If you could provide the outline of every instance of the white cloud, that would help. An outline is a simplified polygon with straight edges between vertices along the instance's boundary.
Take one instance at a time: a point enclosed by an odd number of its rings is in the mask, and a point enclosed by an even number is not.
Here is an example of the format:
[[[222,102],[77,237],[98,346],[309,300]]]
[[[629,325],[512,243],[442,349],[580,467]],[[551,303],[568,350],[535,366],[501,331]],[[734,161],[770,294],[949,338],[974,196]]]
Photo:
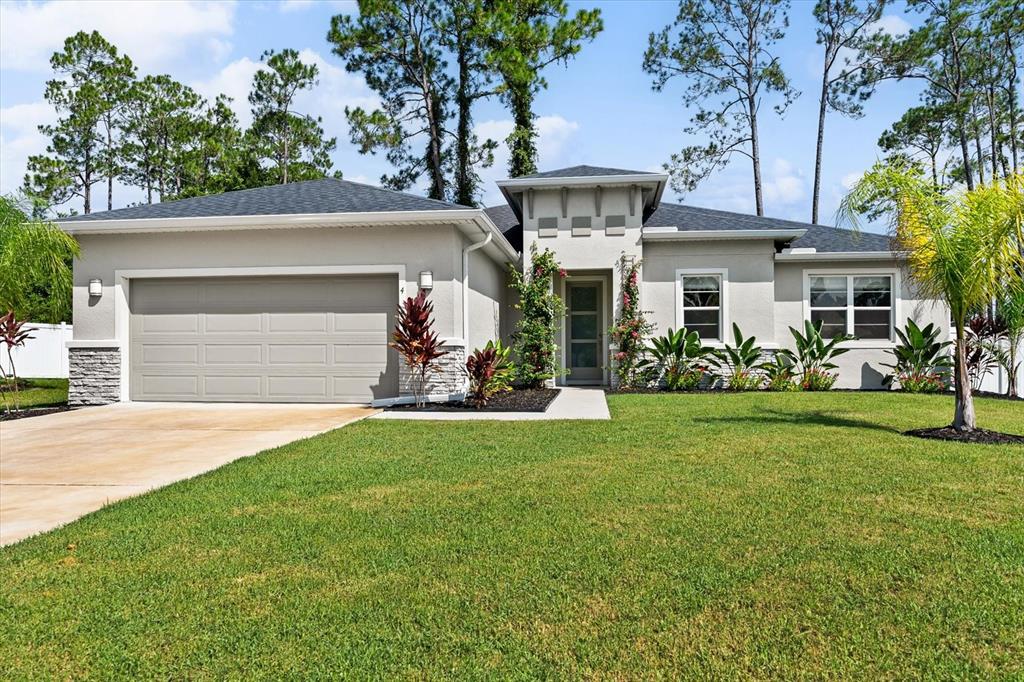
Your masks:
[[[779,158],[774,160],[771,168],[763,185],[763,195],[766,203],[782,205],[789,205],[803,200],[807,195],[803,174],[787,160]]]
[[[860,180],[863,175],[863,171],[846,173],[841,180],[841,184],[844,189],[849,190]]]
[[[880,30],[884,33],[893,36],[904,35],[910,31],[911,25],[901,17],[890,14],[886,14],[870,26],[870,32]]]
[[[323,56],[307,47],[299,52],[302,62],[316,65],[319,70],[319,84],[310,90],[299,93],[296,98],[295,110],[310,115],[323,117],[325,130],[329,136],[344,138],[347,130],[344,114],[345,106],[361,106],[368,109],[377,107],[379,101],[360,76],[349,73],[342,68],[325,60]],[[211,102],[220,93],[233,98],[232,106],[243,126],[248,126],[252,120],[248,98],[254,74],[262,67],[261,62],[244,57],[226,65],[211,79],[193,83],[193,87]]]
[[[28,156],[45,152],[48,138],[39,132],[37,125],[54,123],[57,115],[48,103],[40,101],[32,103],[20,104],[0,109],[0,194],[6,194],[16,190],[21,186]]]
[[[132,59],[144,71],[164,70],[181,58],[202,55],[212,59],[223,59],[231,48],[227,40],[232,34],[236,5],[234,1],[215,2],[151,0],[144,2],[124,2],[105,0],[82,1],[74,2],[0,2],[0,65],[5,70],[48,71],[50,54],[61,48],[65,39],[79,31],[98,31]]]
[[[480,122],[475,126],[474,131],[480,140],[493,139],[499,143],[495,153],[495,162],[490,168],[479,170],[482,183],[484,205],[492,205],[504,201],[494,182],[506,178],[510,154],[505,140],[515,127],[510,119],[501,119]],[[578,122],[568,120],[562,116],[557,114],[538,117],[536,121],[537,133],[538,167],[543,170],[556,168],[564,162],[568,144],[580,128]]]
[[[315,6],[326,6],[335,11],[339,11],[345,13],[353,13],[357,11],[357,5],[355,0],[281,0],[278,4],[279,11],[286,13],[304,11]]]

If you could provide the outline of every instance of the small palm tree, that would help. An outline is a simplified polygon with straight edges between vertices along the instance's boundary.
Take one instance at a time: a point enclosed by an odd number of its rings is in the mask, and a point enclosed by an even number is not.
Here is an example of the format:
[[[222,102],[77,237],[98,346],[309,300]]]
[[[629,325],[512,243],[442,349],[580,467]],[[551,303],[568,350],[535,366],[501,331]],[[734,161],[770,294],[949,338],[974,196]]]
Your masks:
[[[976,429],[976,419],[967,369],[965,328],[971,313],[984,308],[1003,291],[1019,286],[1024,268],[1024,175],[1018,174],[1001,181],[961,193],[943,194],[915,168],[879,163],[866,173],[842,202],[839,213],[857,226],[857,216],[870,204],[880,205],[890,218],[891,229],[896,247],[906,253],[909,274],[923,296],[944,300],[949,307],[956,333],[954,372],[956,403],[952,427],[963,432]]]

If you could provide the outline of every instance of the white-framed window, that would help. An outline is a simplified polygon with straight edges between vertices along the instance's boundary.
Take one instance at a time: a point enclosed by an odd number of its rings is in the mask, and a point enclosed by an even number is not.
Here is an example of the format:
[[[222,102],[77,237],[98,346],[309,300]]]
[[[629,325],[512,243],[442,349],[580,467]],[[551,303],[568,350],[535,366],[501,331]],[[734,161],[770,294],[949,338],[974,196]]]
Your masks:
[[[896,295],[896,279],[893,273],[846,273],[808,273],[808,298],[809,320],[822,323],[822,333],[825,338],[833,338],[842,334],[848,334],[862,341],[891,341]]]
[[[679,270],[677,274],[678,299],[677,308],[677,327],[684,327],[690,331],[697,331],[702,340],[713,342],[720,341],[723,337],[723,330],[726,326],[726,293],[727,279],[725,270],[704,271],[690,270]]]

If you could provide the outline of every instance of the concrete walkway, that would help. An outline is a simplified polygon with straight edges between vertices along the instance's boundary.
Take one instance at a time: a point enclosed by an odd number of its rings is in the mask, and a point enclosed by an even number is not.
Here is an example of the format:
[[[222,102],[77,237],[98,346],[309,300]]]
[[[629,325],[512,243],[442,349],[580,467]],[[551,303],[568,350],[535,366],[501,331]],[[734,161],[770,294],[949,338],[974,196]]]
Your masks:
[[[298,405],[126,403],[0,422],[0,546],[70,522],[109,503],[209,471],[242,457],[333,429],[375,413],[371,408],[349,405]]]
[[[516,421],[535,420],[609,420],[610,416],[605,396],[604,390],[599,388],[563,387],[546,412],[480,412],[471,410],[423,412],[407,411],[385,411],[375,415],[375,419],[424,420],[449,421],[476,420]]]

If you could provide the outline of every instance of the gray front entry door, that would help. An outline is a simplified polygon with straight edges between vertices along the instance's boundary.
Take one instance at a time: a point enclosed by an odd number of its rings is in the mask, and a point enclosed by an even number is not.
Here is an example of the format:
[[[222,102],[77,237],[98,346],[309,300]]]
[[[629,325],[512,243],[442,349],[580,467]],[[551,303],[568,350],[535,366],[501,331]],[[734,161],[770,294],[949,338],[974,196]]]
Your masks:
[[[569,383],[598,384],[603,382],[603,345],[604,324],[602,312],[602,284],[598,282],[580,282],[567,284],[568,312],[568,359],[570,372],[567,378]]]
[[[274,402],[368,402],[375,398],[397,396],[398,382],[397,356],[387,345],[398,297],[396,276],[278,276],[170,279],[137,279],[130,282],[130,396],[132,400]]]

